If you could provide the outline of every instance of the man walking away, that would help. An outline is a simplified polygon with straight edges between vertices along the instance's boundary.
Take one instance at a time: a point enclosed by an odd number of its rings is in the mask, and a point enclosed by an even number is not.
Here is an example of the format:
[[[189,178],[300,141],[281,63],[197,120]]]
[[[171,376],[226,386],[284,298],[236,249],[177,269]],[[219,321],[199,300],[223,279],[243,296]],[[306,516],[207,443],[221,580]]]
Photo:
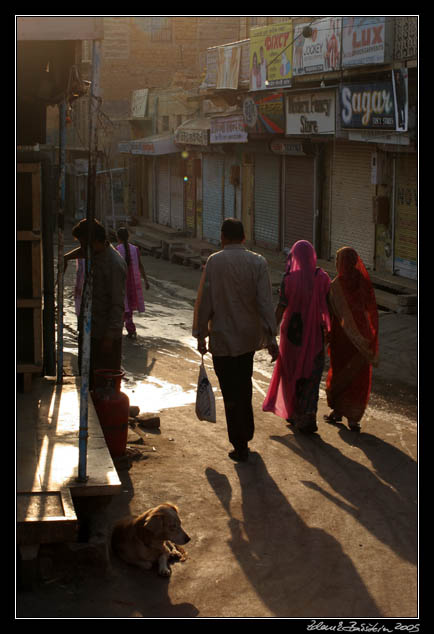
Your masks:
[[[235,449],[228,454],[235,461],[246,461],[248,457],[248,443],[254,436],[254,420],[252,404],[252,379],[254,354],[258,350],[267,348],[274,362],[277,357],[276,326],[270,278],[267,263],[264,257],[246,249],[243,244],[245,240],[243,225],[238,219],[228,218],[222,223],[221,234],[222,251],[212,254],[208,259],[201,280],[195,306],[193,334],[198,340],[198,349],[203,356],[208,350],[205,339],[209,338],[209,350],[212,355],[214,367],[223,396],[229,440]]]

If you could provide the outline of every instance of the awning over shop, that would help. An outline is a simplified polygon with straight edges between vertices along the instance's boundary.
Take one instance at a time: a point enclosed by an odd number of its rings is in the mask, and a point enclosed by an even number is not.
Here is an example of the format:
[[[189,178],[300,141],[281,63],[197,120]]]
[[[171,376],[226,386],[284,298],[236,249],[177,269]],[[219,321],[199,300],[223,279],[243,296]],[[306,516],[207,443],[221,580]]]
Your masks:
[[[197,145],[204,146],[209,144],[211,120],[208,118],[200,118],[196,119],[191,119],[184,122],[175,130],[175,142],[179,144],[190,145]]]
[[[176,145],[174,141],[174,136],[171,132],[167,134],[151,136],[140,139],[131,140],[127,142],[120,142],[118,145],[119,152],[123,153],[127,153],[135,155],[139,155],[154,156],[171,154],[181,152],[181,148]]]

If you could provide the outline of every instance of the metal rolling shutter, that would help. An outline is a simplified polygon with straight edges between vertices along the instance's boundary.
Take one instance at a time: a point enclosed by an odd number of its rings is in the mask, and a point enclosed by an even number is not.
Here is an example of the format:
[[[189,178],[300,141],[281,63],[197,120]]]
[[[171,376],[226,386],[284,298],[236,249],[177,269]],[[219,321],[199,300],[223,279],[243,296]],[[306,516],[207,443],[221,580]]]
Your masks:
[[[314,232],[313,228],[314,216],[314,159],[310,157],[305,157],[285,156],[285,220],[284,233],[285,247],[291,248],[294,243],[299,240],[307,240],[313,244],[314,240]]]
[[[263,244],[279,248],[280,191],[280,157],[258,153],[255,156],[254,213],[254,233],[255,241],[259,244]]]
[[[170,226],[176,229],[184,230],[184,186],[183,179],[181,175],[181,167],[178,159],[170,158]]]
[[[373,197],[375,193],[375,185],[371,185],[371,157],[375,147],[362,143],[352,142],[348,143],[336,143],[331,153],[332,159],[331,243],[332,255],[340,248],[344,246],[351,246],[357,251],[368,268],[374,269],[375,243],[375,225],[373,221]]]
[[[417,264],[418,216],[418,180],[417,157],[409,154],[396,157],[395,227],[394,248],[394,270],[396,274],[409,279],[417,279]]]
[[[224,192],[224,217],[236,217],[235,200],[235,188],[231,181],[231,166],[235,164],[235,160],[230,157],[225,157]]]
[[[218,242],[220,241],[221,227],[223,216],[223,189],[224,167],[224,157],[210,154],[206,154],[203,158],[203,192],[202,196],[203,204],[203,238]]]
[[[169,158],[158,158],[157,165],[157,223],[168,226],[170,225],[170,193],[169,162]]]

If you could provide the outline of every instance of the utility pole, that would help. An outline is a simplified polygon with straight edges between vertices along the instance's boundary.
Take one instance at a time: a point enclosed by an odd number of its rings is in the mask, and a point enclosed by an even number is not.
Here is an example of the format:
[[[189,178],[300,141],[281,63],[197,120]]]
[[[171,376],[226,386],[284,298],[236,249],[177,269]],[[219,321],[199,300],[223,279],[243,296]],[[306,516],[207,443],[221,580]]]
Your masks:
[[[88,172],[87,219],[88,234],[87,239],[87,251],[85,261],[85,281],[81,309],[83,317],[81,351],[81,374],[80,407],[79,451],[78,482],[86,482],[88,478],[87,473],[88,416],[89,383],[90,365],[91,326],[92,306],[92,259],[93,223],[95,215],[96,181],[96,172],[98,141],[98,112],[100,104],[100,74],[101,44],[99,40],[94,40],[92,50],[92,74],[89,101],[89,149]]]
[[[65,97],[59,105],[59,164],[58,187],[58,212],[57,216],[58,242],[58,278],[57,323],[57,384],[61,385],[63,382],[63,317],[64,295],[64,264],[63,260],[64,244],[65,188],[66,158],[66,99]]]

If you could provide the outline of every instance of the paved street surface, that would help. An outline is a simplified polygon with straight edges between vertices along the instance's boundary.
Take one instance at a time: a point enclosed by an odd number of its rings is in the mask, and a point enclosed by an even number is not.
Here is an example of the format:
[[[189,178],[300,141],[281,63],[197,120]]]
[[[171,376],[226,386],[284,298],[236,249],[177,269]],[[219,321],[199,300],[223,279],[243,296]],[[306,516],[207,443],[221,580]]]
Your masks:
[[[307,437],[295,432],[283,420],[260,409],[273,369],[266,352],[256,354],[254,378],[255,434],[248,463],[236,464],[230,460],[222,399],[209,354],[205,358],[207,372],[216,394],[217,424],[198,421],[193,410],[200,359],[191,336],[192,304],[200,272],[145,256],[143,260],[152,288],[145,293],[146,313],[136,318],[138,340],[124,339],[124,391],[141,412],[159,412],[160,430],[136,430],[129,435],[128,458],[117,463],[124,490],[107,505],[88,514],[87,535],[79,544],[45,548],[41,555],[41,581],[33,592],[17,595],[18,617],[162,618],[285,617],[308,619],[341,618],[371,619],[380,618],[402,619],[418,617],[417,434],[417,316],[382,314],[380,343],[383,361],[375,376],[375,392],[362,423],[362,434],[353,434],[344,424],[328,425],[321,420],[328,411],[323,388],[320,395],[318,434]],[[127,513],[137,514],[168,499],[178,505],[184,528],[191,537],[186,562],[173,564],[170,580],[128,566],[112,557],[108,566],[96,545],[105,541],[112,523]],[[72,294],[73,266],[68,267],[65,296],[65,372],[76,372],[75,320]]]

